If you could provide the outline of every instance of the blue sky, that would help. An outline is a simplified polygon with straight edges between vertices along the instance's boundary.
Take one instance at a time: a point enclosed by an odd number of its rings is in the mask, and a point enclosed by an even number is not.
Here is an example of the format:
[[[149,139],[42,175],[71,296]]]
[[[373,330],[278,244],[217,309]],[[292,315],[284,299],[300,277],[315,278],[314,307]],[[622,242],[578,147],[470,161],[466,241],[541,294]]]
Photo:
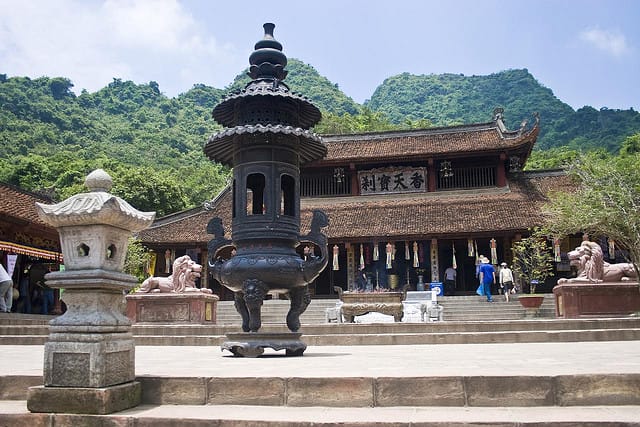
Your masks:
[[[275,36],[283,45],[286,54],[310,64],[359,103],[369,98],[385,78],[404,72],[416,74],[449,73],[472,75],[486,75],[507,69],[527,68],[540,83],[553,90],[556,96],[576,109],[585,106],[640,110],[640,0],[540,0],[535,2],[515,0],[454,0],[440,1],[416,0],[230,1],[183,0],[0,0],[0,72],[12,76],[63,76],[71,79],[78,93],[82,88],[95,92],[116,77],[140,83],[156,81],[167,96],[175,96],[199,82],[224,89],[245,66],[254,44],[263,36],[262,23],[276,23]]]

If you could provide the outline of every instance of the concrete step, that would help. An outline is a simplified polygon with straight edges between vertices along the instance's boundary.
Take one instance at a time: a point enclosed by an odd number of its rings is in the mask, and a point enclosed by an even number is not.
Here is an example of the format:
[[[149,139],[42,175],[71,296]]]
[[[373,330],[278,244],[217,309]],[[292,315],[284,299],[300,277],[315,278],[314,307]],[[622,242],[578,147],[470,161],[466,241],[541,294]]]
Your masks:
[[[638,342],[559,343],[429,346],[374,346],[363,348],[356,346],[310,347],[303,357],[282,357],[270,352],[259,358],[238,358],[204,347],[136,348],[136,374],[142,390],[142,406],[109,415],[33,414],[28,412],[25,400],[28,387],[42,385],[42,346],[9,346],[0,349],[5,356],[21,362],[12,367],[0,366],[0,426],[120,426],[155,427],[212,425],[229,427],[260,426],[270,427],[363,426],[556,426],[575,427],[583,425],[606,426],[640,426],[640,368],[637,362],[640,348]]]
[[[599,427],[638,427],[637,415],[640,411],[640,406],[619,406],[535,407],[501,407],[497,408],[435,407],[354,408],[350,407],[338,408],[317,406],[305,407],[284,407],[245,405],[142,405],[132,409],[108,415],[41,414],[29,413],[25,401],[0,401],[0,424],[10,426],[100,426],[173,427],[177,426],[204,427],[325,427],[333,426],[348,427],[444,427],[494,426],[499,427],[564,427],[590,426]]]
[[[136,378],[142,387],[141,404],[184,405],[231,405],[240,403],[249,405],[306,407],[310,406],[368,408],[377,407],[521,407],[588,406],[592,405],[615,406],[640,405],[640,373],[595,373],[554,375],[540,375],[526,374],[497,376],[493,375],[387,376],[350,376],[320,377],[300,372],[289,376],[240,376],[236,377],[168,376],[143,375]],[[42,376],[16,376],[0,378],[4,386],[0,400],[26,400],[29,387],[42,385]],[[274,356],[272,364],[281,359]]]
[[[516,342],[563,342],[610,340],[640,340],[640,317],[601,319],[532,319],[473,321],[417,322],[396,322],[376,323],[332,324],[322,323],[303,324],[300,331],[304,334],[304,341],[309,345],[339,345],[345,343],[352,345],[421,344],[434,344]],[[228,325],[150,324],[134,324],[132,330],[137,345],[192,345],[220,345],[225,338],[225,334],[241,332],[239,323]],[[43,345],[48,337],[48,327],[43,325],[8,325],[0,324],[0,345]],[[264,323],[261,332],[287,332],[286,326],[282,323]]]

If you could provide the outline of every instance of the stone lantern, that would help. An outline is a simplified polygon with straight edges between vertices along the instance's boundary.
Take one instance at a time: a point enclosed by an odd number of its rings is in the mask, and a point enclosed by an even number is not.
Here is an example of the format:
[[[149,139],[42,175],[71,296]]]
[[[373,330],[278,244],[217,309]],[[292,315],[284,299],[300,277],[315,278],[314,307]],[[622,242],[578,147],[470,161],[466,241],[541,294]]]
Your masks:
[[[123,295],[138,283],[135,277],[122,273],[129,238],[132,233],[147,228],[154,219],[155,212],[139,212],[120,198],[108,193],[112,184],[110,176],[100,168],[88,175],[84,182],[91,192],[75,195],[58,204],[50,205],[37,203],[38,213],[42,220],[58,230],[65,264],[65,271],[51,272],[45,276],[47,286],[64,290],[63,298],[67,306],[65,313],[49,322],[49,337],[44,350],[44,386],[29,389],[28,408],[33,412],[110,413],[135,406],[140,402],[140,384],[135,381],[135,351],[130,320],[123,314]]]
[[[243,332],[250,334],[226,335],[230,339],[222,346],[237,355],[256,356],[262,353],[264,347],[287,350],[287,355],[301,355],[307,346],[298,339],[299,318],[310,302],[309,283],[315,279],[327,264],[327,239],[320,229],[328,224],[326,214],[315,210],[309,235],[300,236],[300,165],[324,157],[327,151],[319,136],[308,130],[321,119],[320,111],[306,98],[292,92],[285,83],[287,58],[282,52],[282,45],[273,38],[274,24],[266,23],[264,38],[256,43],[255,50],[250,56],[249,76],[253,79],[244,89],[230,95],[214,108],[212,116],[226,128],[210,138],[203,151],[210,159],[233,167],[232,191],[233,195],[231,240],[225,239],[221,219],[215,218],[209,223],[208,232],[215,236],[208,244],[209,261],[213,277],[234,292],[236,308],[241,315]],[[286,322],[292,334],[282,335],[256,334],[261,326],[261,307],[267,293],[287,293],[291,303]],[[302,259],[295,249],[302,242],[311,242],[320,248],[321,256]],[[229,259],[220,259],[217,254],[224,246],[233,246],[237,252]]]

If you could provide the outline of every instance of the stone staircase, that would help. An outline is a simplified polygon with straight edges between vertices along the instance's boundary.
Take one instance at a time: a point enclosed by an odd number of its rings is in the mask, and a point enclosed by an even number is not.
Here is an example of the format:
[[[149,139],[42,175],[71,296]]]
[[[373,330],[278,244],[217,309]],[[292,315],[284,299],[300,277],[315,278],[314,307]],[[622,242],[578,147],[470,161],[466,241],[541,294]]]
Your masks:
[[[205,427],[309,427],[330,426],[353,427],[401,427],[484,426],[515,427],[640,426],[640,371],[637,360],[640,349],[640,317],[593,319],[555,319],[552,296],[536,317],[528,317],[517,301],[487,303],[479,297],[440,297],[445,313],[443,322],[422,322],[410,306],[403,322],[396,323],[387,318],[360,316],[356,324],[325,323],[325,309],[335,307],[337,300],[314,300],[301,318],[303,338],[309,347],[302,358],[290,358],[269,354],[259,359],[234,358],[218,351],[226,332],[240,332],[240,319],[231,302],[220,302],[217,325],[167,325],[137,324],[132,327],[136,343],[137,379],[142,385],[142,405],[110,415],[38,414],[27,411],[26,389],[42,384],[41,368],[42,344],[47,340],[49,316],[0,314],[0,354],[12,360],[14,368],[6,368],[0,376],[0,426],[52,427],[57,426]],[[283,321],[289,306],[287,300],[267,300],[263,310],[263,332],[287,331]],[[590,365],[575,365],[582,356],[593,361]]]
[[[439,301],[445,308],[443,322],[421,322],[419,304],[406,304],[404,321],[396,323],[391,316],[374,313],[356,317],[356,323],[326,323],[325,309],[335,307],[337,299],[317,299],[312,301],[308,309],[301,317],[304,340],[308,345],[335,345],[442,344],[532,342],[565,342],[610,340],[640,340],[640,317],[597,319],[556,319],[553,315],[553,297],[545,298],[546,302],[536,317],[530,317],[517,301],[489,303],[476,296],[462,297],[443,297]],[[136,345],[151,346],[219,346],[226,339],[225,334],[242,331],[240,318],[231,301],[221,301],[218,308],[218,323],[213,325],[167,324],[134,324],[132,330]],[[48,323],[52,316],[20,315],[13,314],[0,314],[0,345],[41,345],[45,343],[49,334]],[[263,309],[263,325],[260,332],[286,332],[285,319],[289,306],[288,300],[266,300]]]

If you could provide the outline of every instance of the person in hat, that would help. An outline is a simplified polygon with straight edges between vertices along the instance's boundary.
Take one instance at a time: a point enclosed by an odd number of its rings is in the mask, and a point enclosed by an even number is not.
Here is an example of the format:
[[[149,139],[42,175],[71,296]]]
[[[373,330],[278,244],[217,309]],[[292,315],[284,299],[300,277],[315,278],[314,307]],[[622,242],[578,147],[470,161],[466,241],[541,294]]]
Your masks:
[[[508,302],[510,301],[510,295],[514,288],[513,284],[514,280],[512,270],[508,266],[506,262],[502,262],[499,274],[499,282],[500,286],[503,290],[503,293],[505,297],[505,301]]]
[[[484,257],[481,260],[479,271],[479,277],[482,289],[482,294],[486,296],[488,302],[493,302],[491,291],[491,286],[496,284],[496,278],[495,269],[488,258]]]

